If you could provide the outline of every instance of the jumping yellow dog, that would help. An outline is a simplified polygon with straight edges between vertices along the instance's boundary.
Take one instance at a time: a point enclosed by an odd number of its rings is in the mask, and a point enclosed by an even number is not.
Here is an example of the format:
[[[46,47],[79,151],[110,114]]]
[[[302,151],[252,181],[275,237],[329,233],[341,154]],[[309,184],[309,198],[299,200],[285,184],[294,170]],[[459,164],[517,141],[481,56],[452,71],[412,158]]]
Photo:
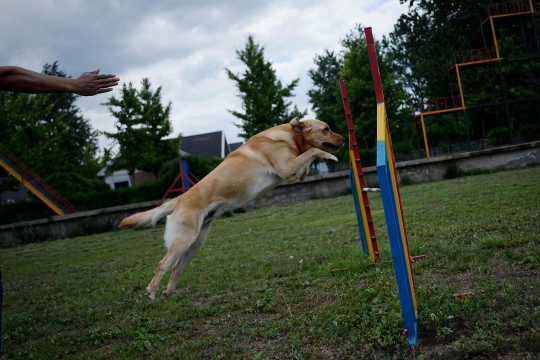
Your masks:
[[[337,151],[343,146],[345,138],[331,131],[327,124],[318,120],[310,120],[300,121],[295,117],[289,123],[273,127],[254,136],[232,153],[215,169],[187,192],[154,209],[127,217],[120,224],[120,228],[136,226],[153,226],[161,218],[168,214],[164,238],[168,252],[160,262],[154,277],[147,287],[147,295],[153,300],[160,284],[167,271],[172,268],[172,272],[166,291],[162,294],[168,298],[174,291],[180,275],[203,245],[210,229],[211,222],[225,211],[238,208],[262,196],[283,182],[293,183],[299,180],[304,180],[308,174],[310,165],[316,158],[337,163],[337,157],[325,151]]]

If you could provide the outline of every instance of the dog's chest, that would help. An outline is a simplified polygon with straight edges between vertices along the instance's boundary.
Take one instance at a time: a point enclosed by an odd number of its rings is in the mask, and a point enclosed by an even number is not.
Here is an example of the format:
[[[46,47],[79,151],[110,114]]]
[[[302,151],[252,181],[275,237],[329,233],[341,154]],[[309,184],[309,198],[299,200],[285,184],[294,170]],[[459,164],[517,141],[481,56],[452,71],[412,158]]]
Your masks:
[[[263,196],[271,190],[282,183],[284,181],[280,177],[275,174],[271,173],[267,173],[262,175],[247,189],[246,193],[247,197],[246,202],[248,202],[259,198]]]

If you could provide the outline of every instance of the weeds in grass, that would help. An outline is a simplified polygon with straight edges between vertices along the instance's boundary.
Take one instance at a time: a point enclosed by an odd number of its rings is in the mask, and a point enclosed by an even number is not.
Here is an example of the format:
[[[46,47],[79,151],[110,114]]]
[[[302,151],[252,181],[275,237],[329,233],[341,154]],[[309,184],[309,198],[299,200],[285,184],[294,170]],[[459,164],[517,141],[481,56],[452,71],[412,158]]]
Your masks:
[[[400,186],[405,186],[412,185],[413,183],[411,178],[410,175],[406,174],[399,176]]]

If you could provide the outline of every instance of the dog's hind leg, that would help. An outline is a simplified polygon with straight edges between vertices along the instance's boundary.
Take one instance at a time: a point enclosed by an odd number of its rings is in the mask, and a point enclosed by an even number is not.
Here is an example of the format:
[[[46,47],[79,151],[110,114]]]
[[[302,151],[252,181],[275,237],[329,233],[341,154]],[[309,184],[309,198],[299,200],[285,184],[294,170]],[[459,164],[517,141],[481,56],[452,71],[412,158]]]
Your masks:
[[[172,216],[168,218],[165,233],[165,241],[168,248],[167,254],[160,262],[153,278],[147,288],[147,294],[150,299],[154,300],[158,288],[165,274],[185,255],[188,250],[197,239],[201,228],[202,218],[198,213],[191,216],[183,215],[179,219]]]
[[[203,224],[203,225],[196,240],[187,250],[181,258],[177,260],[172,269],[172,273],[170,277],[166,291],[163,292],[163,296],[168,297],[172,295],[176,288],[179,278],[184,270],[194,257],[200,250],[204,244],[210,229],[211,223]]]

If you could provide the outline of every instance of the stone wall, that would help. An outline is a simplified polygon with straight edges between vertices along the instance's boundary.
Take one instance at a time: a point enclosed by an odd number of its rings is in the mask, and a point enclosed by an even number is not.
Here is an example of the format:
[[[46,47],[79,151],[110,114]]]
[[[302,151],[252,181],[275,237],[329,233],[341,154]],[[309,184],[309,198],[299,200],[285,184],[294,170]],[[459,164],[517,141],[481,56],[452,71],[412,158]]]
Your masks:
[[[36,220],[0,226],[0,243],[12,243],[18,240],[26,243],[40,241],[48,239],[59,239],[72,237],[87,234],[112,230],[116,228],[122,219],[137,212],[148,210],[157,206],[159,200],[94,210],[73,213],[61,216],[53,216],[43,219]]]
[[[438,180],[443,179],[449,167],[465,172],[490,171],[523,167],[533,164],[540,164],[540,141],[530,143],[455,154],[425,159],[401,162],[396,164],[399,178],[406,176],[414,183]],[[37,241],[49,238],[55,239],[71,237],[94,231],[103,231],[116,228],[122,219],[134,213],[151,209],[157,205],[158,200],[148,202],[82,212],[21,223],[0,226],[0,243],[12,243],[18,239],[26,242]],[[309,177],[302,182],[282,185],[245,207],[248,209],[291,202],[305,201],[315,198],[334,196],[350,192],[349,171],[342,171],[333,173],[326,173]],[[363,168],[364,177],[367,187],[379,187],[375,167]]]
[[[471,152],[465,152],[430,158],[401,162],[396,164],[397,171],[400,176],[408,175],[413,183],[439,180],[443,179],[449,166],[455,166],[456,170],[466,173],[503,170],[524,167],[531,164],[536,164],[540,163],[540,141],[534,142],[487,149]]]
[[[318,175],[308,177],[302,182],[298,182],[291,184],[284,184],[276,188],[269,193],[247,205],[245,208],[248,209],[290,202],[306,201],[314,198],[329,197],[341,195],[350,191],[349,170],[333,173],[325,173]]]

